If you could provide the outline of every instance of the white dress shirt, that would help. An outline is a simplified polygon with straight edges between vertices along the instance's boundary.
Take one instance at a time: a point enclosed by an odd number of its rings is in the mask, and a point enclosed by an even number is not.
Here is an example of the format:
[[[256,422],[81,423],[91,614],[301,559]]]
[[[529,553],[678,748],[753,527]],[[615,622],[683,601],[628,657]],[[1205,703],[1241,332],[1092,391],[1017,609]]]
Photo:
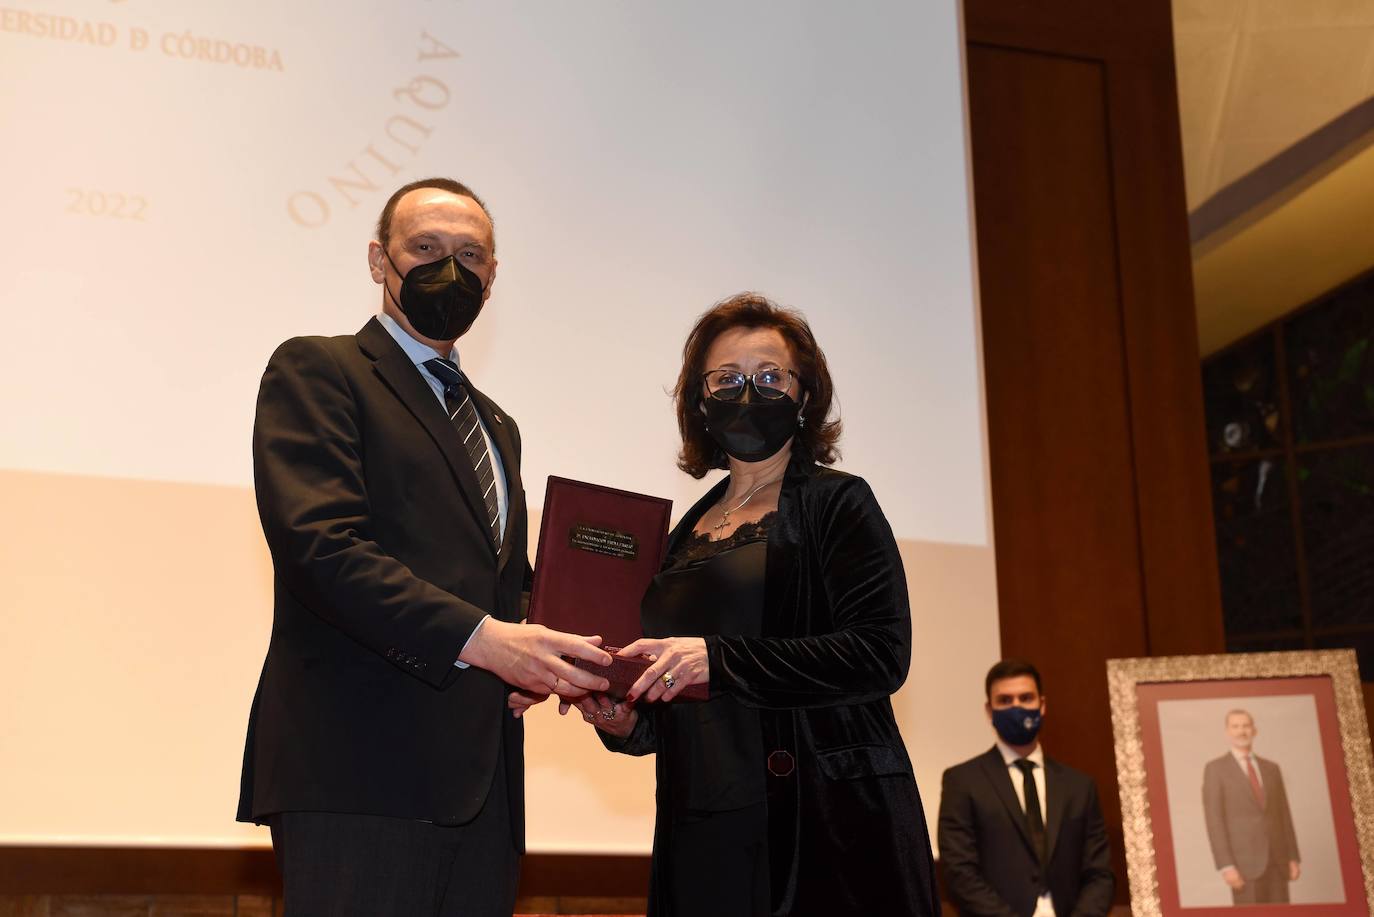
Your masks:
[[[1042,820],[1047,829],[1047,801],[1043,750],[1037,742],[1035,749],[1024,758],[1034,763],[1032,789],[1038,799]],[[1026,811],[1026,789],[1023,772],[1014,763],[1022,758],[1006,744],[998,738],[996,745],[1006,764],[1011,781],[1023,813]],[[1051,896],[1047,890],[1039,897],[1033,917],[1056,917]]]
[[[376,317],[411,360],[434,393],[440,405],[447,412],[447,404],[444,397],[444,383],[432,374],[423,364],[427,361],[443,355],[412,337],[390,316],[381,313]],[[499,534],[504,538],[508,512],[507,484],[501,457],[479,412],[477,418],[492,463],[498,508]],[[446,357],[462,370],[459,354],[455,346]]]
[[[1247,765],[1253,766],[1256,778],[1263,789],[1263,781],[1258,762],[1252,751],[1240,751],[1233,748],[1231,752],[1241,770],[1246,776],[1247,783],[1249,780],[1249,770]]]

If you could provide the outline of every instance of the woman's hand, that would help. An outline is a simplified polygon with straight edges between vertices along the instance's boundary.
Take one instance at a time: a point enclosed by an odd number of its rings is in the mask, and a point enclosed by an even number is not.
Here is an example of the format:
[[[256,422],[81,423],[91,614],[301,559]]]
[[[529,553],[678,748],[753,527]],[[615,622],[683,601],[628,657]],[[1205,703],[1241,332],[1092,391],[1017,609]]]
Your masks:
[[[625,701],[616,701],[605,695],[596,694],[585,696],[574,701],[572,705],[578,708],[585,721],[591,723],[604,732],[622,738],[628,736],[635,726],[638,716],[633,704]],[[567,704],[563,702],[560,706],[560,714],[565,714],[568,708]]]
[[[668,638],[640,638],[617,652],[621,656],[646,656],[654,661],[629,690],[627,696],[628,700],[650,702],[671,700],[685,688],[691,685],[709,683],[709,664],[704,637],[672,637]]]

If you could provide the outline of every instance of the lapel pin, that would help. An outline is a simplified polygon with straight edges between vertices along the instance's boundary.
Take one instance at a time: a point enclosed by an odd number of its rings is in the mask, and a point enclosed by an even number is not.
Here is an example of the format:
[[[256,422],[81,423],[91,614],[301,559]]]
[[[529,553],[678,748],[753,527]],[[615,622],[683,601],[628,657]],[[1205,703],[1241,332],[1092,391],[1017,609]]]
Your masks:
[[[493,416],[497,424],[502,424],[503,422],[501,415],[493,413]]]

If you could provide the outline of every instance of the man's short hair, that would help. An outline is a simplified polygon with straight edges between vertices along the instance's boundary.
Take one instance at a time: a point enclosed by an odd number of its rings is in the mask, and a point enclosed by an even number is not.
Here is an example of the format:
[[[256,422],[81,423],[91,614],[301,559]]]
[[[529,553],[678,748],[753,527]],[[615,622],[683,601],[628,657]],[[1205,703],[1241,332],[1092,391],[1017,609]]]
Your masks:
[[[1235,708],[1227,711],[1224,720],[1224,725],[1229,726],[1229,721],[1232,716],[1239,715],[1245,716],[1254,727],[1254,716],[1247,710],[1239,708]]]
[[[432,188],[447,191],[456,195],[469,198],[479,205],[493,227],[493,249],[495,244],[494,235],[494,221],[489,210],[485,204],[469,187],[458,181],[442,177],[432,177],[411,182],[398,188],[385,203],[376,225],[376,239],[385,249],[389,246],[392,217],[399,200],[409,192],[425,188]]]
[[[1028,676],[1034,680],[1037,692],[1043,694],[1041,675],[1035,666],[1027,661],[1019,659],[1004,659],[993,665],[989,670],[985,679],[985,693],[988,701],[991,701],[991,687],[995,682],[1015,677]]]

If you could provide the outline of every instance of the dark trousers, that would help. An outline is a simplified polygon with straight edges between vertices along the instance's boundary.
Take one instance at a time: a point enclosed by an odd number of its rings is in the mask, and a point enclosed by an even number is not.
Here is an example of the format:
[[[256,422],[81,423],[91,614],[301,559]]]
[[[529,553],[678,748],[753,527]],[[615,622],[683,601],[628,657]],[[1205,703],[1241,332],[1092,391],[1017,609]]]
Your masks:
[[[1232,890],[1233,903],[1237,905],[1252,904],[1285,904],[1289,902],[1289,867],[1287,862],[1279,863],[1271,862],[1260,876],[1246,880],[1245,885],[1239,890]]]
[[[270,818],[274,851],[285,889],[284,917],[493,917],[510,917],[513,911],[520,863],[511,828],[504,762],[499,760],[493,785],[478,817],[463,826],[443,826],[420,821],[376,816],[315,812],[284,812]]]
[[[764,803],[742,809],[724,812],[687,814],[674,819],[671,858],[666,865],[668,917],[766,917],[771,911],[767,840],[767,815]]]

